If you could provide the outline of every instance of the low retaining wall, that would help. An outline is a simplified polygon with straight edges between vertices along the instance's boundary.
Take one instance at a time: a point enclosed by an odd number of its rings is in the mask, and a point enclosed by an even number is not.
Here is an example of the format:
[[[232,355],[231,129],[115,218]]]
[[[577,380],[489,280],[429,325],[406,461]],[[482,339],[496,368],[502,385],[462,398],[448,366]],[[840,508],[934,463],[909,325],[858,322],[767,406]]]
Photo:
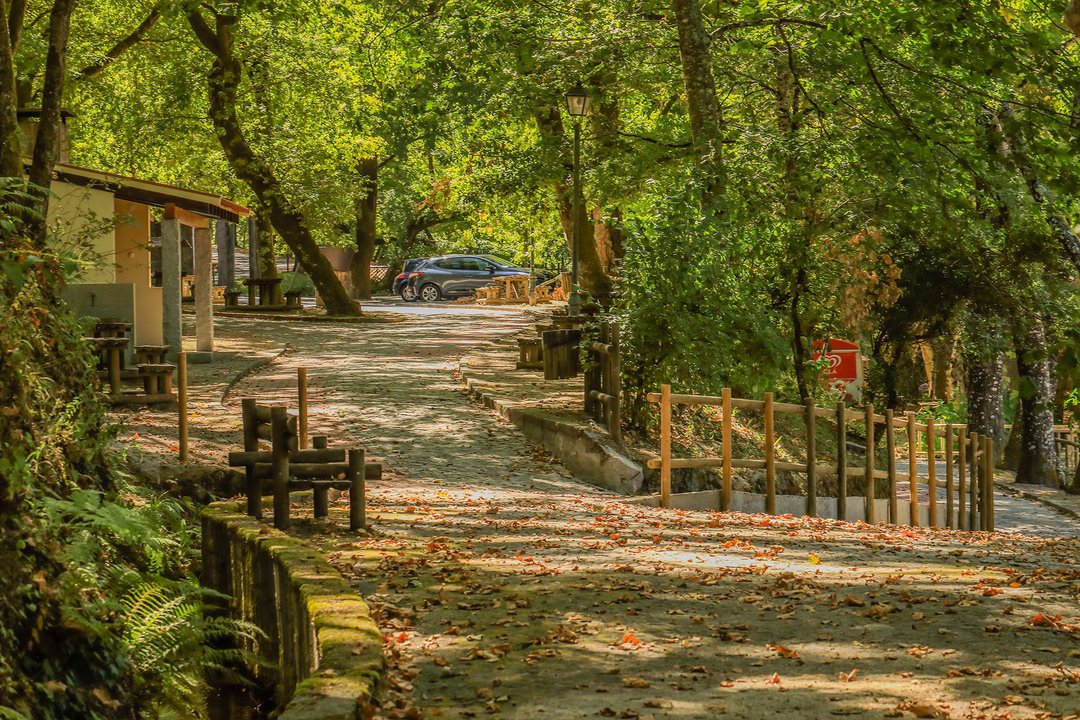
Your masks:
[[[385,669],[381,633],[371,617],[369,607],[320,554],[306,544],[244,515],[240,503],[220,502],[209,505],[203,512],[203,584],[232,598],[229,604],[234,616],[256,624],[267,636],[254,649],[269,667],[255,668],[255,675],[274,689],[279,707],[284,707],[279,720],[358,720],[372,715],[371,703],[381,685]]]

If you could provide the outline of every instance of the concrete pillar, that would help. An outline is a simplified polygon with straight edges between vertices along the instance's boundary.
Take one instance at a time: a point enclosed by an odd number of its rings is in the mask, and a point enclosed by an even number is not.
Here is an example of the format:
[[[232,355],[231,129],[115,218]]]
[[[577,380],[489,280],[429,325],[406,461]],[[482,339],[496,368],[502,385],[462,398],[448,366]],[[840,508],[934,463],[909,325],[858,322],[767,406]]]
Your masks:
[[[196,347],[198,352],[213,352],[213,309],[212,305],[213,287],[211,232],[208,228],[196,228],[194,232],[193,245],[193,258],[195,281],[195,303]]]
[[[259,237],[257,217],[253,214],[248,217],[248,238],[249,274],[249,278],[254,279],[259,279],[259,260],[258,249]]]
[[[234,224],[220,219],[215,222],[215,230],[217,250],[219,284],[230,290],[235,281],[235,250],[236,228]]]
[[[169,347],[169,356],[175,358],[175,353],[182,349],[181,275],[181,225],[179,219],[166,217],[161,223],[161,240],[163,327],[163,344]]]

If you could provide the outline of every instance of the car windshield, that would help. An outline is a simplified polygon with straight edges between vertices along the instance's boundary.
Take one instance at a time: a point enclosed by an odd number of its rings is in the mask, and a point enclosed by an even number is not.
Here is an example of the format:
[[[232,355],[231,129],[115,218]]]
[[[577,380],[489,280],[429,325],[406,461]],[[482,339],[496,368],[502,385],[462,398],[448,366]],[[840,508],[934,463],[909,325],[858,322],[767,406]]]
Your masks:
[[[515,264],[512,262],[497,256],[491,255],[481,255],[480,257],[491,261],[499,265],[509,267],[515,267]]]

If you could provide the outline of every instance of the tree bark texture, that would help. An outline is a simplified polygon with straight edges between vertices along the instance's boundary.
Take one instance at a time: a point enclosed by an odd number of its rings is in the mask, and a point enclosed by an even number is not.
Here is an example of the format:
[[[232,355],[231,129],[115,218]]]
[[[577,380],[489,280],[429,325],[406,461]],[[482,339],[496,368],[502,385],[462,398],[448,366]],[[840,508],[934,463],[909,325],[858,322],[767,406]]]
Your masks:
[[[725,192],[726,178],[722,150],[723,117],[717,96],[710,54],[710,38],[704,26],[699,0],[672,0],[677,24],[679,49],[694,148],[699,158],[699,166],[704,184],[702,201],[704,207],[715,211]]]
[[[579,280],[583,290],[594,297],[604,301],[611,296],[612,282],[604,271],[597,248],[594,223],[590,222],[584,201],[578,209],[579,236]],[[563,166],[570,166],[565,160],[565,133],[561,116],[556,108],[550,108],[545,111],[538,112],[535,117],[539,131],[553,146],[559,148],[559,157]],[[559,216],[568,248],[570,248],[574,220],[573,189],[566,179],[555,181],[554,187],[558,206]]]
[[[357,248],[352,260],[351,269],[353,296],[360,299],[370,299],[372,291],[370,275],[370,271],[376,247],[378,171],[379,164],[377,157],[369,157],[359,160],[358,171],[361,186],[358,191],[355,203],[355,240]]]
[[[257,277],[268,279],[280,277],[277,267],[275,248],[275,235],[273,226],[269,218],[267,210],[261,208],[256,212],[255,219],[258,235],[256,251],[258,264]]]
[[[22,177],[24,171],[20,148],[20,141],[16,111],[18,107],[18,93],[14,60],[15,43],[12,38],[15,32],[9,23],[10,2],[3,2],[0,6],[0,174],[6,177]]]
[[[59,127],[62,121],[61,115],[65,82],[70,21],[76,2],[75,0],[55,0],[50,15],[41,112],[28,180],[31,185],[46,189],[50,187],[53,168],[59,151]],[[32,224],[33,240],[38,248],[45,249],[47,228],[45,220],[47,216],[49,203],[49,192],[44,192],[41,197],[39,209],[39,218]]]
[[[1004,423],[1004,394],[1005,390],[1004,359],[1003,353],[996,352],[982,355],[972,353],[968,354],[965,360],[967,372],[967,423],[969,430],[976,432],[981,436],[988,436],[993,438],[995,448],[999,454],[1003,452],[1006,437]]]
[[[1018,368],[1024,387],[1020,401],[1023,417],[1019,457],[1016,472],[1016,482],[1056,487],[1059,482],[1053,429],[1054,425],[1053,409],[1055,382],[1055,362],[1048,349],[1044,322],[1040,320],[1034,320],[1014,338]]]
[[[211,28],[198,8],[188,11],[189,24],[200,42],[215,58],[208,76],[210,115],[224,153],[236,175],[250,187],[273,225],[312,279],[329,313],[337,315],[360,315],[360,307],[349,296],[330,263],[321,253],[305,217],[287,195],[268,163],[251,148],[244,134],[237,113],[237,98],[241,77],[241,66],[233,51],[232,27],[237,18],[218,14],[214,16],[215,27]]]

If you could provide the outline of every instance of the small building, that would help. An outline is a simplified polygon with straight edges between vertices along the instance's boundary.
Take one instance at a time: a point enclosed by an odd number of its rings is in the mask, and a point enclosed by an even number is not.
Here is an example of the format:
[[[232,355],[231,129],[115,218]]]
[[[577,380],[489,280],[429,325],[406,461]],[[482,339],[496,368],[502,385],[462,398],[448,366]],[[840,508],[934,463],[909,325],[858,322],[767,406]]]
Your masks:
[[[181,313],[184,248],[190,248],[187,263],[194,276],[196,348],[207,360],[213,349],[213,326],[214,246],[212,230],[216,230],[221,282],[231,284],[236,223],[251,214],[248,208],[214,194],[167,185],[70,164],[67,159],[65,132],[61,138],[61,161],[55,165],[48,221],[60,243],[76,243],[88,253],[90,261],[84,275],[64,289],[64,298],[79,315],[130,322],[133,328],[129,351],[136,345],[167,345],[172,355],[181,349],[182,328]],[[36,112],[21,112],[26,137],[32,138],[36,129]],[[154,209],[160,209],[160,220],[156,220]]]

